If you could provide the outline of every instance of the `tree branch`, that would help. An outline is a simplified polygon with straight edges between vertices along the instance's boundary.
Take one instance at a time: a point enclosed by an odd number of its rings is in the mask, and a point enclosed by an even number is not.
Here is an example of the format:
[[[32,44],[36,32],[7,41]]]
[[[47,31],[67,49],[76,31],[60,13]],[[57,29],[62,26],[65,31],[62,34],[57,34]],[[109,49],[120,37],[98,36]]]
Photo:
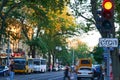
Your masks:
[[[15,7],[19,6],[22,2],[18,3],[15,3],[11,6],[7,12],[6,11],[5,17],[7,17],[10,11],[14,9]]]
[[[86,20],[92,22],[94,24],[96,23],[92,20],[84,16],[80,13],[79,12],[79,16],[80,16]]]
[[[0,10],[0,14],[2,11],[3,7],[7,4],[8,0],[2,0],[1,3]],[[0,15],[1,17],[1,14]]]

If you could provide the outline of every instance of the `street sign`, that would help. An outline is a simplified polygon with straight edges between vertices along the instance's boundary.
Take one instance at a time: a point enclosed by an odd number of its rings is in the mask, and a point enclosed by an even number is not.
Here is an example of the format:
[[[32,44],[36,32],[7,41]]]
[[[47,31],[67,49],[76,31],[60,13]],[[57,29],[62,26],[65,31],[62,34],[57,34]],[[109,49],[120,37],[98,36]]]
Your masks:
[[[6,49],[6,53],[11,53],[11,49]]]
[[[99,41],[99,47],[118,47],[118,39],[116,38],[100,38]]]

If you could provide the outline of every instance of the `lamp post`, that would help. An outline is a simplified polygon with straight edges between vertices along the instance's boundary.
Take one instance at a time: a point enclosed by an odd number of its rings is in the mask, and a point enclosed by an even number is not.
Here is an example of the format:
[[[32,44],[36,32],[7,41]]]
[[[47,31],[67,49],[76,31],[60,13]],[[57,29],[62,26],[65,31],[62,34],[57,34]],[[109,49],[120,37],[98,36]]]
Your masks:
[[[74,49],[72,49],[72,56],[73,54],[72,61],[72,65],[74,65]]]
[[[7,65],[9,66],[10,54],[10,42],[9,37],[8,37],[7,50]]]
[[[62,49],[62,47],[60,46],[56,46],[56,50],[61,51]],[[57,65],[59,62],[59,60],[57,58],[56,61]]]
[[[10,46],[10,40],[9,33],[10,29],[8,27],[8,40],[6,52],[7,54],[7,66],[9,66],[10,54],[11,51]]]

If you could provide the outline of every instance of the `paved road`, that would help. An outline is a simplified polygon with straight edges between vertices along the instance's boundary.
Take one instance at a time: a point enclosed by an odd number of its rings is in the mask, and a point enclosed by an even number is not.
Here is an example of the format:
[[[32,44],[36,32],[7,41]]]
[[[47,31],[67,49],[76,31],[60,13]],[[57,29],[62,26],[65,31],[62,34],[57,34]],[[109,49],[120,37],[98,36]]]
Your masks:
[[[16,74],[14,80],[63,80],[63,75],[64,77],[63,71],[59,71],[57,72],[53,72],[39,73],[35,73],[24,75],[26,74]],[[1,77],[0,75],[0,80],[9,80],[8,77]],[[72,75],[72,79],[70,80],[77,80],[76,77],[75,73],[73,74]],[[85,78],[81,79],[84,80],[89,80],[91,79]],[[96,80],[98,79],[93,79]]]
[[[14,80],[61,80],[63,77],[63,71],[59,71],[57,72],[53,72],[39,73],[35,73],[24,75],[26,74],[16,74]],[[7,77],[1,77],[0,75],[0,80],[6,80],[9,78]]]

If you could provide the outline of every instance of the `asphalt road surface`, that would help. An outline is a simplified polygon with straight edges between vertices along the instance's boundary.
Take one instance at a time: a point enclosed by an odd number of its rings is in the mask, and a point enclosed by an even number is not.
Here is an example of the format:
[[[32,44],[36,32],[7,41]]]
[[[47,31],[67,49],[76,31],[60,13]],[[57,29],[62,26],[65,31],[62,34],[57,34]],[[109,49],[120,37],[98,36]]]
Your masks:
[[[25,74],[15,74],[14,80],[63,80],[64,72],[62,71],[56,71],[58,72],[53,72],[39,73]],[[9,77],[4,77],[0,76],[0,80],[9,80]],[[75,73],[72,74],[72,79],[70,80],[77,80],[76,77]],[[84,80],[89,80],[91,79],[85,78],[81,79]],[[96,80],[98,79],[93,79]]]

